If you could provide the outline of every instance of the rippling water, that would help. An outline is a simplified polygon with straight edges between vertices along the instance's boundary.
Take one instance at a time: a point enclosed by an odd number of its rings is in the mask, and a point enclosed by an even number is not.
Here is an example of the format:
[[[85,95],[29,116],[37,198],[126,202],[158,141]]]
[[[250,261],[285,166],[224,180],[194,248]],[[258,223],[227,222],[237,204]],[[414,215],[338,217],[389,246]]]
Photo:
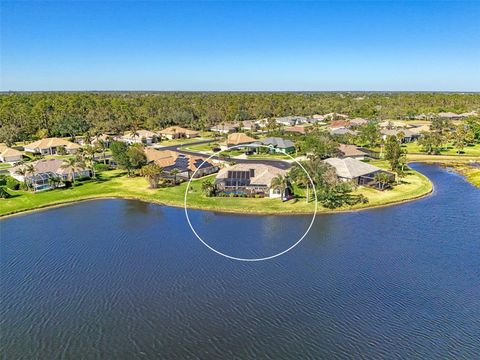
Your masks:
[[[183,210],[123,200],[93,201],[5,219],[0,222],[1,236],[1,354],[4,359],[207,359],[406,358],[478,358],[480,350],[480,192],[457,175],[433,166],[415,165],[435,182],[435,193],[428,198],[403,205],[353,213],[319,216],[309,234],[301,244],[286,255],[267,262],[243,263],[223,258],[210,251],[195,238],[186,223]],[[190,215],[197,230],[216,246],[237,256],[265,255],[291,244],[293,237],[303,232],[311,217],[250,217],[191,211]]]

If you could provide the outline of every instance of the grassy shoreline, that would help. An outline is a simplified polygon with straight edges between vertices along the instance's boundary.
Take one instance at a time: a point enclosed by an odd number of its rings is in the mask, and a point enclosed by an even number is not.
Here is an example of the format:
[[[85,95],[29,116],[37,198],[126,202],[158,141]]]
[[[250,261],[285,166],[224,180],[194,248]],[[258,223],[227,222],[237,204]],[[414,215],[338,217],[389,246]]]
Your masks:
[[[158,189],[149,189],[146,180],[140,177],[128,178],[123,171],[116,170],[102,173],[100,179],[95,181],[88,181],[73,188],[48,191],[34,194],[20,191],[10,191],[12,198],[1,200],[0,213],[1,217],[89,200],[117,198],[138,200],[167,206],[184,207],[184,196],[187,184],[185,183],[178,186]],[[275,215],[298,215],[313,214],[315,206],[314,202],[306,203],[304,198],[283,203],[277,199],[233,198],[207,198],[202,194],[201,185],[204,178],[192,181],[187,200],[187,208],[193,209],[242,214]],[[317,214],[337,213],[362,210],[402,203],[426,196],[432,192],[434,186],[424,175],[412,170],[408,174],[403,183],[388,191],[382,192],[367,188],[359,188],[356,193],[362,194],[369,198],[369,203],[335,209],[327,209],[318,204]]]

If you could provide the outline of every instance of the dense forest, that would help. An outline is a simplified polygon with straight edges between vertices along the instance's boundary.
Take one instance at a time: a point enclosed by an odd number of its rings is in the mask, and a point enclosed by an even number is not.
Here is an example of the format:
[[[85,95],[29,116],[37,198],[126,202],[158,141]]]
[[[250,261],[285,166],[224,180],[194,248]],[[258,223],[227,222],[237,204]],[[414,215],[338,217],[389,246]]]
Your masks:
[[[171,93],[111,92],[113,93],[77,92],[48,93],[4,93],[0,95],[0,142],[27,140],[41,137],[103,132],[110,133],[118,133],[134,126],[138,128],[157,129],[173,124],[181,125],[197,129],[205,129],[215,124],[235,120],[242,120],[291,115],[310,115],[334,112],[372,119],[407,119],[423,113],[453,112],[460,113],[480,109],[480,94],[440,93],[234,93],[191,93],[187,92]]]

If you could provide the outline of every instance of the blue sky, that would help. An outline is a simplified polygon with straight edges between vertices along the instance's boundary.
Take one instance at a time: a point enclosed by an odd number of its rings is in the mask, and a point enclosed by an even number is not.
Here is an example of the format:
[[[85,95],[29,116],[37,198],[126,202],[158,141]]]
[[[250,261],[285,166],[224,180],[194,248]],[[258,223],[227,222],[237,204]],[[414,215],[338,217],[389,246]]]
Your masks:
[[[11,90],[280,90],[284,91],[305,90],[375,90],[480,91],[480,2],[441,1],[337,2],[137,2],[118,1],[104,2],[82,1],[18,1],[1,1],[1,58],[0,90]]]

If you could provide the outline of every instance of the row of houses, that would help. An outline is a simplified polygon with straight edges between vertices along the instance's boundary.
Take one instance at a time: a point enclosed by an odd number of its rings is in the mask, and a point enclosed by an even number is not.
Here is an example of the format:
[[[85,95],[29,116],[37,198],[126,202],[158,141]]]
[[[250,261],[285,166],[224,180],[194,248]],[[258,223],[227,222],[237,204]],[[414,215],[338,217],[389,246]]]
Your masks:
[[[215,183],[216,190],[227,195],[245,195],[250,196],[255,195],[272,198],[278,198],[282,196],[281,188],[273,186],[273,181],[279,174],[283,177],[287,175],[287,171],[270,165],[249,163],[243,163],[223,168],[219,172],[216,178]],[[348,181],[361,186],[378,186],[376,179],[376,175],[380,173],[387,175],[390,181],[394,181],[395,177],[393,173],[386,171],[375,166],[350,157],[340,158],[335,157],[323,160],[328,164],[334,168],[337,176],[342,181]],[[282,193],[285,199],[291,194],[291,189],[288,189]]]

